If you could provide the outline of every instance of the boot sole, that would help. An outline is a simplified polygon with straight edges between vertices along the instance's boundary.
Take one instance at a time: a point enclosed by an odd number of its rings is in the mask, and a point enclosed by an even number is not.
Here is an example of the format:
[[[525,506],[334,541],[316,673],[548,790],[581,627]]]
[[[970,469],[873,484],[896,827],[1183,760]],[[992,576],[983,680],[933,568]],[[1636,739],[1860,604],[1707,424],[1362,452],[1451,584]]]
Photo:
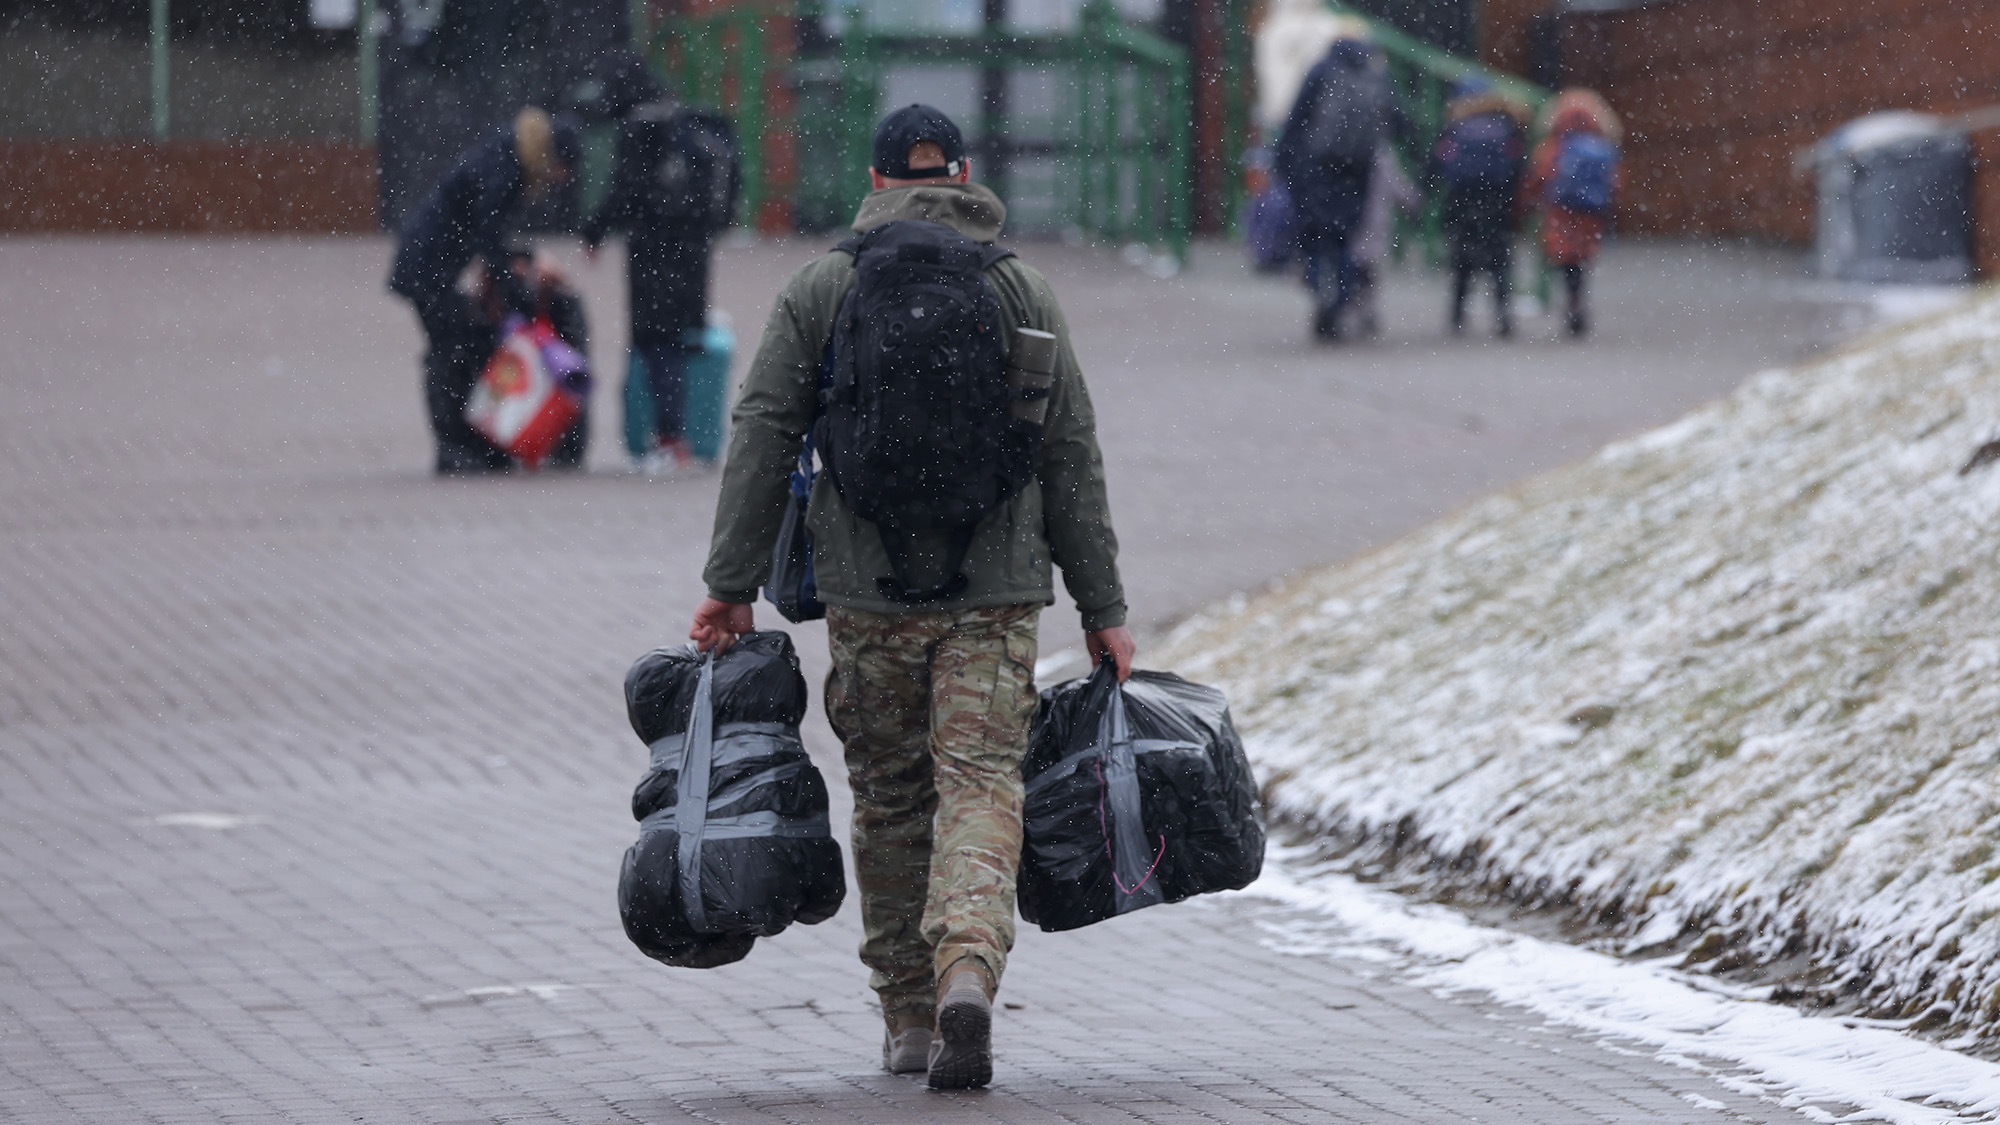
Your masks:
[[[991,1082],[992,1058],[990,1042],[991,1006],[981,998],[948,1002],[938,1013],[938,1053],[929,1066],[927,1084],[932,1089],[964,1089],[984,1087]]]

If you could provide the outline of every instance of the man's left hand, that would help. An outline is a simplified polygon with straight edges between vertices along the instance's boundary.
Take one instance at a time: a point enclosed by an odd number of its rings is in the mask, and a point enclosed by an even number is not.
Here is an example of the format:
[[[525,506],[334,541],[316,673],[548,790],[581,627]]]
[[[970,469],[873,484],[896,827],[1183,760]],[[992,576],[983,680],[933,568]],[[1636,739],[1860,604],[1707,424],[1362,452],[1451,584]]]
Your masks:
[[[1136,650],[1136,644],[1128,629],[1122,625],[1085,633],[1086,647],[1094,668],[1106,653],[1111,654],[1116,662],[1118,680],[1122,683],[1129,679]]]

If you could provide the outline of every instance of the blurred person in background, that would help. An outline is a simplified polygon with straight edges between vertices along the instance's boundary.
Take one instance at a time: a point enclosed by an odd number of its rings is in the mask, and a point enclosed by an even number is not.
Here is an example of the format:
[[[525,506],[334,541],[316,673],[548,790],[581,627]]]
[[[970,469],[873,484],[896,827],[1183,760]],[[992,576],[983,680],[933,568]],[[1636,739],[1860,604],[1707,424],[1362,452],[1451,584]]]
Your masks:
[[[1566,330],[1579,339],[1589,331],[1590,315],[1586,294],[1587,274],[1598,253],[1623,183],[1617,146],[1623,132],[1617,116],[1600,96],[1588,89],[1572,88],[1562,92],[1548,106],[1545,136],[1533,152],[1522,194],[1522,208],[1540,207],[1543,260],[1562,273],[1566,304]]]
[[[1454,335],[1464,330],[1466,302],[1476,275],[1485,274],[1492,278],[1497,332],[1503,338],[1513,334],[1510,304],[1511,249],[1517,221],[1517,198],[1527,151],[1525,133],[1528,111],[1475,78],[1457,82],[1446,108],[1447,122],[1434,147],[1427,179],[1433,192],[1443,192],[1442,222],[1449,246],[1453,276],[1449,326]]]
[[[599,246],[613,230],[626,232],[630,347],[650,386],[654,408],[653,451],[642,458],[639,468],[649,476],[668,477],[692,467],[697,461],[685,435],[686,371],[691,356],[702,349],[714,238],[732,222],[740,175],[736,140],[727,119],[673,101],[637,52],[620,49],[603,55],[573,99],[579,111],[590,118],[617,122],[617,139],[609,191],[582,231],[587,258],[594,261]]]
[[[411,302],[427,339],[423,387],[436,447],[435,472],[442,474],[506,471],[513,460],[470,426],[464,416],[467,401],[492,344],[491,323],[459,284],[461,274],[476,263],[481,290],[517,313],[532,314],[537,300],[532,286],[511,268],[505,238],[523,203],[539,199],[570,181],[580,160],[581,142],[576,130],[538,107],[523,108],[511,125],[464,153],[457,165],[410,216],[399,233],[388,289]]]
[[[1386,63],[1367,40],[1346,35],[1334,41],[1323,58],[1308,73],[1286,120],[1274,164],[1293,201],[1299,249],[1307,262],[1307,276],[1314,293],[1313,331],[1320,340],[1339,340],[1341,314],[1353,298],[1355,276],[1349,244],[1361,222],[1378,147],[1390,133],[1395,112]]]

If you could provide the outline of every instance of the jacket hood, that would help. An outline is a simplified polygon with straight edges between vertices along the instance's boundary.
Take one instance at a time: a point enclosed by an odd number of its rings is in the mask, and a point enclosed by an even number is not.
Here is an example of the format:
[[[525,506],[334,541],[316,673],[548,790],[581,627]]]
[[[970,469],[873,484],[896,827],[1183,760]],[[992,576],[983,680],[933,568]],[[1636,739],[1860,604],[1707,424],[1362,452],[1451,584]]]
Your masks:
[[[1454,122],[1471,117],[1494,113],[1504,113],[1524,128],[1531,117],[1527,107],[1497,91],[1484,90],[1452,99],[1447,106],[1447,115],[1449,120]]]
[[[1547,109],[1547,133],[1552,137],[1574,132],[1584,132],[1597,134],[1616,145],[1622,138],[1622,125],[1617,115],[1600,95],[1588,89],[1572,88],[1561,92]]]
[[[928,184],[886,188],[872,192],[862,203],[852,224],[852,228],[858,235],[896,220],[921,220],[947,225],[978,242],[992,242],[998,237],[1005,220],[1006,206],[989,188],[977,183],[932,185]]]

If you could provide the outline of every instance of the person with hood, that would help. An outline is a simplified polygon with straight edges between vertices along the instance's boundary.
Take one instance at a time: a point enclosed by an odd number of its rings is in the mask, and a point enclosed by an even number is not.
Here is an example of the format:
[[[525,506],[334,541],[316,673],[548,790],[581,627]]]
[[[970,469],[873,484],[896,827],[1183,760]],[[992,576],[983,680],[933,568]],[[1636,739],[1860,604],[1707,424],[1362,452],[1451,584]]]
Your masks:
[[[640,464],[648,476],[665,477],[693,466],[696,459],[684,434],[686,369],[691,355],[699,350],[706,321],[712,247],[716,234],[731,221],[739,177],[735,139],[725,119],[687,109],[669,97],[638,53],[620,49],[599,58],[585,87],[596,117],[617,122],[617,140],[608,193],[582,230],[587,259],[593,260],[608,232],[626,231],[630,346],[652,389],[655,449]]]
[[[1341,331],[1340,316],[1353,297],[1355,278],[1349,244],[1362,219],[1378,146],[1392,129],[1394,110],[1386,65],[1368,41],[1348,36],[1334,41],[1323,58],[1308,73],[1283,127],[1274,164],[1292,198],[1299,246],[1315,298],[1313,330],[1321,340],[1338,340]]]
[[[463,413],[491,342],[489,327],[458,286],[461,273],[477,259],[488,287],[517,312],[532,309],[533,296],[510,268],[505,238],[520,206],[568,183],[580,159],[581,141],[574,127],[533,106],[520,111],[511,126],[464,153],[457,165],[406,220],[399,233],[388,289],[411,302],[427,340],[423,386],[436,448],[435,471],[442,474],[507,470],[513,462],[467,423]]]
[[[1566,328],[1571,336],[1580,338],[1588,332],[1590,318],[1586,296],[1586,274],[1597,256],[1623,182],[1616,149],[1623,130],[1617,116],[1601,96],[1585,88],[1571,88],[1560,93],[1549,105],[1545,136],[1533,153],[1522,193],[1522,208],[1540,206],[1543,259],[1562,273],[1566,302]]]
[[[1453,277],[1449,324],[1452,333],[1463,332],[1467,299],[1476,274],[1489,274],[1493,283],[1497,334],[1511,337],[1510,278],[1518,193],[1527,150],[1525,135],[1527,110],[1475,79],[1460,80],[1446,108],[1447,122],[1434,147],[1428,177],[1432,190],[1443,192],[1442,222],[1450,247]]]
[[[807,514],[819,598],[824,602],[832,663],[825,694],[828,717],[843,746],[854,795],[853,846],[864,933],[861,951],[885,1018],[883,1065],[892,1072],[926,1072],[932,1088],[984,1087],[991,1079],[990,1012],[1014,939],[1015,887],[1023,843],[1021,767],[1038,698],[1033,680],[1040,610],[1053,601],[1052,567],[1061,569],[1093,658],[1114,660],[1120,680],[1129,675],[1133,651],[1091,401],[1052,288],[1037,271],[992,246],[1006,215],[1001,199],[969,178],[962,134],[943,112],[913,104],[888,114],[874,136],[869,193],[851,225],[858,236],[792,274],[779,295],[737,400],[705,576],[709,594],[696,610],[690,636],[703,651],[724,648],[754,627],[752,601],[769,576],[789,493],[788,479],[810,429],[827,469],[813,482]],[[910,322],[949,307],[952,289],[934,280],[947,265],[996,317],[1011,358],[1031,331],[1053,349],[1047,393],[1017,396],[1039,416],[1041,439],[1024,486],[999,500],[961,540],[951,530],[901,529],[856,515],[857,480],[843,479],[837,411],[863,384],[903,378],[883,355],[914,338],[930,362],[986,352],[1001,339],[938,341]],[[869,310],[896,310],[882,324]]]

